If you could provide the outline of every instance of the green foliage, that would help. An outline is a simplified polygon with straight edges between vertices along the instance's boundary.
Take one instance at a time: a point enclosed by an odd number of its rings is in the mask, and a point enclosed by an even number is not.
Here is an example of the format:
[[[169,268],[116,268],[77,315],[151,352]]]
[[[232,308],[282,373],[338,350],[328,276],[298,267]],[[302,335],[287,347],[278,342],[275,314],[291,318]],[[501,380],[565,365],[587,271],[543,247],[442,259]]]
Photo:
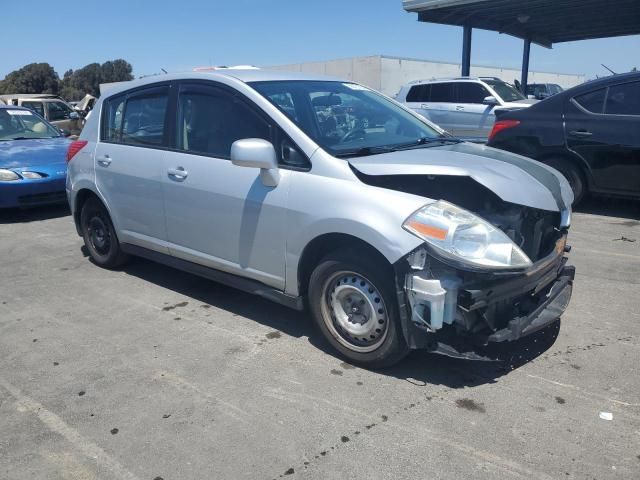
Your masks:
[[[127,61],[120,59],[112,61],[107,61],[101,65],[97,63],[93,63],[77,70],[68,70],[64,75],[61,81],[61,95],[65,98],[71,100],[80,100],[88,93],[94,96],[99,96],[99,84],[105,83],[133,80],[132,67]]]
[[[52,67],[47,63],[32,63],[10,73],[0,83],[0,93],[46,93],[57,94],[59,91],[59,79],[57,74]]]
[[[32,63],[8,74],[4,80],[0,81],[0,94],[23,93],[46,93],[59,94],[67,100],[80,100],[88,93],[95,96],[99,96],[99,84],[104,83],[133,80],[132,65],[121,58],[101,64],[93,63],[85,66],[80,69],[66,71],[61,80],[50,65],[46,63]]]

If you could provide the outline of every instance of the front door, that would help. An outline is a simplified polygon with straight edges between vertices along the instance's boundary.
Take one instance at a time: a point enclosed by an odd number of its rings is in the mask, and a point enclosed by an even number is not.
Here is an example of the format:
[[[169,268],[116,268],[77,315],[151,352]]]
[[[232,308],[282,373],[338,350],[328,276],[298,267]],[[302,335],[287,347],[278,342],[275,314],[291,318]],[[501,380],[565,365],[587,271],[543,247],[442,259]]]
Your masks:
[[[96,145],[95,158],[96,185],[106,202],[121,242],[129,243],[167,253],[163,194],[164,160],[167,137],[165,123],[167,112],[169,86],[158,86],[107,99],[102,106],[101,139]]]
[[[271,141],[275,127],[251,104],[230,88],[196,83],[181,83],[177,96],[175,139],[175,151],[166,154],[164,166],[164,185],[167,229],[170,253],[180,258],[257,280],[276,288],[284,289],[287,197],[291,170],[282,170],[279,184],[275,187],[267,187],[260,181],[260,169],[235,166],[230,161],[231,144],[237,140],[247,138],[261,138]]]
[[[589,165],[592,173],[595,190],[624,194],[631,193],[640,194],[640,127],[640,82],[630,82],[604,88],[573,98],[567,102],[565,112],[565,131],[568,147],[582,157]]]

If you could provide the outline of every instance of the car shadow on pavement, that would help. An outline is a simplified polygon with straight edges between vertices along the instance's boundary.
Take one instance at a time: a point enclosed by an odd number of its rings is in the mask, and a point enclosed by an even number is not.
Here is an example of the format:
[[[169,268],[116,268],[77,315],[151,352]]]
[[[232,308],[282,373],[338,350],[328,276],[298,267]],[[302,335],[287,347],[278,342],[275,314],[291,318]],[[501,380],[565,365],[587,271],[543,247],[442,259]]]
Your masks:
[[[635,222],[635,226],[640,226],[640,200],[611,198],[592,196],[587,198],[574,208],[575,212],[595,215],[629,219],[630,221]]]
[[[316,329],[308,312],[295,311],[267,300],[200,277],[142,259],[137,258],[122,269],[126,274],[134,276],[190,298],[187,308],[220,309],[259,323],[271,329],[296,338],[307,337],[313,346],[334,357],[336,353]],[[421,351],[415,351],[399,364],[390,368],[374,371],[375,374],[390,376],[418,385],[441,385],[453,388],[471,387],[494,382],[500,377],[532,361],[551,347],[558,336],[560,321],[520,341],[477,351],[490,360],[484,361],[456,359]],[[165,308],[170,302],[158,298],[158,307]],[[266,332],[266,338],[273,338],[274,332]]]
[[[56,205],[29,208],[27,209],[0,209],[0,224],[26,223],[46,220],[58,218],[70,215],[70,211],[68,205],[64,204]]]

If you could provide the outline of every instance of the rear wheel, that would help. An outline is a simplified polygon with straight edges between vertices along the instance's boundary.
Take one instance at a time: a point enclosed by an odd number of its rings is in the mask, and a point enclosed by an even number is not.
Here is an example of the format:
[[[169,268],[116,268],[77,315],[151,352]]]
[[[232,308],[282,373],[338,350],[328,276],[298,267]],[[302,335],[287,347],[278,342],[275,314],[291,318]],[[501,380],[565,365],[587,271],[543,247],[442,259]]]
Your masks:
[[[316,324],[324,336],[337,351],[351,362],[369,368],[379,368],[395,364],[407,355],[409,351],[400,328],[398,309],[393,286],[393,274],[388,265],[381,265],[379,260],[372,255],[365,255],[356,251],[343,251],[325,257],[312,273],[309,286],[309,303]]]
[[[582,172],[578,166],[570,160],[556,159],[550,159],[543,162],[557,170],[566,178],[574,194],[574,200],[573,205],[577,205],[584,197],[587,191],[587,185],[586,180]]]
[[[129,257],[122,251],[109,215],[106,209],[98,199],[90,197],[84,205],[81,211],[80,224],[84,242],[93,261],[99,266],[110,269],[115,268],[125,263]]]

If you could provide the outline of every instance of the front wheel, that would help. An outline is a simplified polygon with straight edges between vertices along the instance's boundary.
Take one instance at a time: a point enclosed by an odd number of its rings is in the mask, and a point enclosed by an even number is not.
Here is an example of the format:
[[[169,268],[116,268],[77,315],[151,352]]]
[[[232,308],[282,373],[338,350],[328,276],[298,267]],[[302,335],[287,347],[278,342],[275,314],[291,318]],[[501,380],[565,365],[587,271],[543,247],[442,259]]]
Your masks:
[[[372,255],[364,255],[360,252],[352,251],[344,251],[325,257],[312,273],[309,286],[309,301],[314,320],[322,334],[339,353],[351,362],[369,368],[381,368],[395,364],[407,355],[409,351],[401,331],[392,270]]]

